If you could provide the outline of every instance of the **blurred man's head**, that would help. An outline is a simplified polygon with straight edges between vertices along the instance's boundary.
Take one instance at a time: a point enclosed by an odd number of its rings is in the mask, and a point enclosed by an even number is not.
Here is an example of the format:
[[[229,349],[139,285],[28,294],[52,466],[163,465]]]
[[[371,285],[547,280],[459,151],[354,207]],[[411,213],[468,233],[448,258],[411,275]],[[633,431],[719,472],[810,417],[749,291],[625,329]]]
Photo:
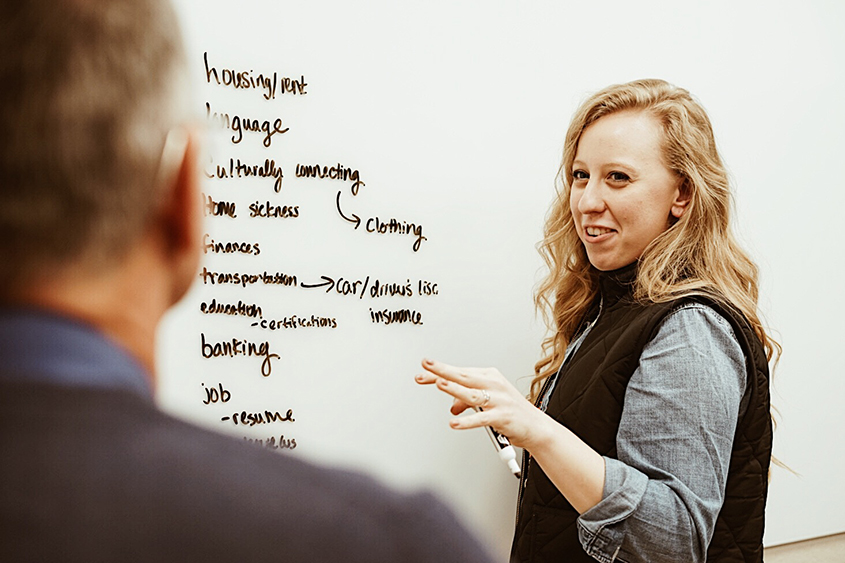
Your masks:
[[[168,209],[173,185],[185,172],[185,142],[174,142],[164,151],[168,133],[187,119],[185,60],[180,33],[172,8],[167,0],[23,0],[8,4],[0,15],[0,265],[0,294],[5,298],[31,283],[59,275],[97,275],[122,263],[161,215],[174,212]],[[171,139],[184,139],[185,135],[170,135]],[[161,240],[164,247],[173,241]]]

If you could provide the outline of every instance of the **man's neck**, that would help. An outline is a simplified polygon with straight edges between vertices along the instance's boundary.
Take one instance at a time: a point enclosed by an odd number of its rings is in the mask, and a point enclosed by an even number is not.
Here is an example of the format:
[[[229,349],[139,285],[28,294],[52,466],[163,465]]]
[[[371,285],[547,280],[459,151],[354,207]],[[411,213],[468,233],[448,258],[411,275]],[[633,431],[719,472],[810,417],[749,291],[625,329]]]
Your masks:
[[[36,307],[78,319],[96,328],[127,351],[144,367],[150,378],[151,385],[155,385],[155,335],[158,322],[170,304],[170,298],[164,280],[155,277],[156,268],[137,255],[134,259],[122,263],[106,272],[93,275],[76,272],[66,272],[30,282],[14,293],[9,301],[13,305]]]

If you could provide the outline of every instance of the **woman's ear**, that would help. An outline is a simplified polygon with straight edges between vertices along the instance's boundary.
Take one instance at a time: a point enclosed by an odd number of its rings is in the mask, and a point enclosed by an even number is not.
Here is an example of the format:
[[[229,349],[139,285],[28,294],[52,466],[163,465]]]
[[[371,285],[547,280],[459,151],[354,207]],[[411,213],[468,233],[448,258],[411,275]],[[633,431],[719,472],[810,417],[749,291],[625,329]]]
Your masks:
[[[692,191],[688,184],[688,180],[683,179],[676,191],[675,198],[670,209],[670,213],[675,219],[679,219],[684,213],[691,199]]]

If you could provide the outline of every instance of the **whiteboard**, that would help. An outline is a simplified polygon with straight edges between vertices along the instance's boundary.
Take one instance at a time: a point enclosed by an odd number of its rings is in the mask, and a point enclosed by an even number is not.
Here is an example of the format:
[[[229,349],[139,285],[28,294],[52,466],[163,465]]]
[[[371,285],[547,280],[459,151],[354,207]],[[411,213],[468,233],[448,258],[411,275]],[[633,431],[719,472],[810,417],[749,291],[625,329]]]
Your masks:
[[[533,312],[532,295],[543,268],[534,246],[540,239],[569,118],[583,97],[607,84],[658,76],[691,90],[708,109],[736,188],[738,234],[762,269],[762,309],[786,350],[776,372],[773,399],[781,414],[774,452],[801,476],[775,468],[770,490],[765,543],[771,545],[845,530],[845,490],[838,470],[845,462],[839,428],[845,427],[845,414],[834,402],[845,395],[845,373],[835,321],[843,316],[841,231],[833,214],[845,204],[838,165],[845,135],[845,80],[841,68],[843,7],[833,2],[586,3],[435,0],[425,3],[313,1],[176,2],[185,32],[197,116],[210,137],[203,161],[207,245],[200,274],[188,297],[169,314],[159,333],[159,397],[165,409],[189,420],[305,459],[368,471],[400,488],[428,487],[438,493],[504,559],[512,533],[517,482],[500,462],[482,431],[452,432],[448,427],[449,398],[412,382],[423,356],[459,365],[496,366],[525,392],[545,329]]]

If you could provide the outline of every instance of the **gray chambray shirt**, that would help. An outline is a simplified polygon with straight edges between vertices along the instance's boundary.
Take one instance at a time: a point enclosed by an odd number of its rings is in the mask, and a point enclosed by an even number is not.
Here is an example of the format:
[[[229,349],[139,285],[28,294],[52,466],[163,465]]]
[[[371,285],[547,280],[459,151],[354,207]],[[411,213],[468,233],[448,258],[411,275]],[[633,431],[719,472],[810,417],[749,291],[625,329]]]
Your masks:
[[[605,480],[602,500],[578,518],[579,539],[586,552],[601,563],[623,562],[668,563],[704,561],[723,500],[734,435],[746,383],[744,355],[729,323],[711,308],[696,303],[679,306],[665,318],[654,339],[644,347],[638,368],[634,372],[627,387],[617,440],[618,459],[605,458]],[[567,348],[566,358],[575,353],[591,326]],[[554,388],[551,384],[543,404]]]

